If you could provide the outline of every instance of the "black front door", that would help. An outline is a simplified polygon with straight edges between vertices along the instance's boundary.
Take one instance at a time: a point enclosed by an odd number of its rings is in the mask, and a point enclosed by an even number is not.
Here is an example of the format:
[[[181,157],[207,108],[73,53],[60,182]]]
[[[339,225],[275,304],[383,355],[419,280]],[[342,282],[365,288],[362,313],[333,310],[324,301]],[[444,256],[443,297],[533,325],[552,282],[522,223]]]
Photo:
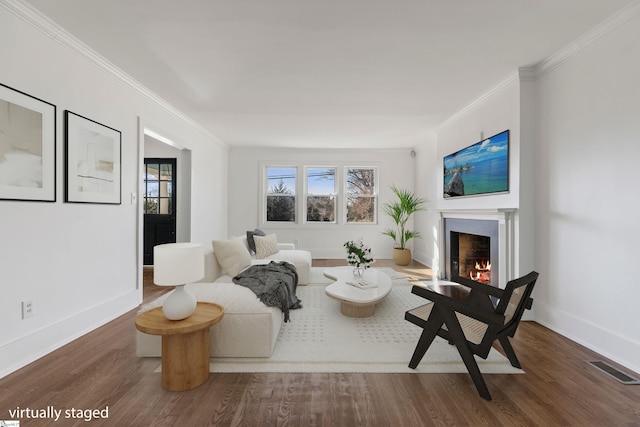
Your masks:
[[[176,159],[166,158],[145,158],[144,221],[144,265],[153,265],[153,247],[160,244],[176,242]]]

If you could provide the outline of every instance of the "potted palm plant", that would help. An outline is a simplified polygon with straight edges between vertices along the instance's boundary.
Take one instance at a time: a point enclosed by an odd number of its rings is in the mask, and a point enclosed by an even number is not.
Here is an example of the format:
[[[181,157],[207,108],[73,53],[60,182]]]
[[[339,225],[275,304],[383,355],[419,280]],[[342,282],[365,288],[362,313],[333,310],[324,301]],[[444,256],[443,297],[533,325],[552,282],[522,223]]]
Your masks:
[[[393,255],[394,262],[398,265],[408,265],[412,258],[410,249],[406,248],[407,241],[415,237],[419,237],[419,232],[406,229],[406,223],[415,212],[424,210],[424,200],[415,196],[411,191],[399,188],[392,184],[391,188],[397,199],[392,202],[385,203],[383,206],[384,213],[391,217],[394,221],[396,225],[396,229],[387,229],[382,233],[391,237],[395,243]]]

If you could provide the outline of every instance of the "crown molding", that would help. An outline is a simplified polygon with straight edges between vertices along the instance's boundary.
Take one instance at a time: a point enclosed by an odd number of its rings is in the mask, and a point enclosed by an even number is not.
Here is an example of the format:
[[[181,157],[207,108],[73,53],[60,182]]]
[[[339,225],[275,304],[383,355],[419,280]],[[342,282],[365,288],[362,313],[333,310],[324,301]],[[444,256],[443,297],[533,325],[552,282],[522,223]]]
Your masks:
[[[515,82],[519,81],[520,76],[518,71],[512,73],[505,79],[473,101],[465,107],[457,112],[440,124],[437,128],[438,129],[448,125],[448,124],[457,120],[487,102],[485,101]]]
[[[562,64],[593,43],[601,39],[630,21],[640,16],[640,0],[634,0],[634,1],[571,43],[562,49],[536,65],[535,70],[536,75],[540,75],[549,72]]]
[[[458,119],[479,107],[489,98],[511,84],[516,81],[533,81],[542,74],[550,71],[563,63],[586,47],[622,26],[628,22],[640,16],[640,0],[634,0],[634,1],[585,34],[571,43],[566,47],[548,58],[531,67],[522,67],[475,100],[440,124],[437,128],[439,129]]]
[[[536,68],[534,67],[520,67],[518,70],[518,75],[519,81],[534,81],[536,78]]]
[[[456,113],[437,127],[440,128],[456,120],[474,110],[484,103],[485,101],[512,84],[517,82],[528,81],[534,81],[536,77],[536,67],[520,67],[506,78],[495,86],[483,94],[478,98]]]
[[[36,9],[20,0],[0,0],[0,6],[15,16],[33,27],[92,65],[96,67],[131,89],[158,105],[214,141],[222,147],[228,148],[228,144],[221,140],[210,131],[177,109],[165,100],[150,90],[78,39],[73,36]]]

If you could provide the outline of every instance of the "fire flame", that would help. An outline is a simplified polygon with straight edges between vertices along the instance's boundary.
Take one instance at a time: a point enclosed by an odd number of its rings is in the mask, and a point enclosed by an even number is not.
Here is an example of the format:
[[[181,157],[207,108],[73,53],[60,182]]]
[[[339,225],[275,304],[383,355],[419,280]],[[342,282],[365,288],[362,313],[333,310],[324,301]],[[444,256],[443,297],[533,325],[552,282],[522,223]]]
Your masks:
[[[491,271],[491,263],[485,263],[483,262],[481,266],[479,262],[476,262],[475,267],[476,270],[483,271]]]
[[[487,263],[483,262],[482,263],[476,262],[475,267],[475,275],[473,271],[469,271],[469,278],[475,281],[477,281],[489,283],[490,281],[491,263]]]

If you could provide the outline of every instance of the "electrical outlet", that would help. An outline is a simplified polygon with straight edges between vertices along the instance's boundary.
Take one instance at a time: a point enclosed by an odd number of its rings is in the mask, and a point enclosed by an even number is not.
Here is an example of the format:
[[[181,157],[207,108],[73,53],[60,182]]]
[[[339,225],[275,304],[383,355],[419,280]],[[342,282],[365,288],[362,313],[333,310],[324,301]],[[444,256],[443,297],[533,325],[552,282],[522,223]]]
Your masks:
[[[294,239],[294,240],[293,242],[296,247],[299,245],[299,241],[298,239]]]
[[[33,311],[33,301],[31,300],[26,300],[22,302],[22,318],[25,319],[33,316],[34,312]]]
[[[131,194],[131,204],[134,205],[137,203],[137,193],[133,192]]]

